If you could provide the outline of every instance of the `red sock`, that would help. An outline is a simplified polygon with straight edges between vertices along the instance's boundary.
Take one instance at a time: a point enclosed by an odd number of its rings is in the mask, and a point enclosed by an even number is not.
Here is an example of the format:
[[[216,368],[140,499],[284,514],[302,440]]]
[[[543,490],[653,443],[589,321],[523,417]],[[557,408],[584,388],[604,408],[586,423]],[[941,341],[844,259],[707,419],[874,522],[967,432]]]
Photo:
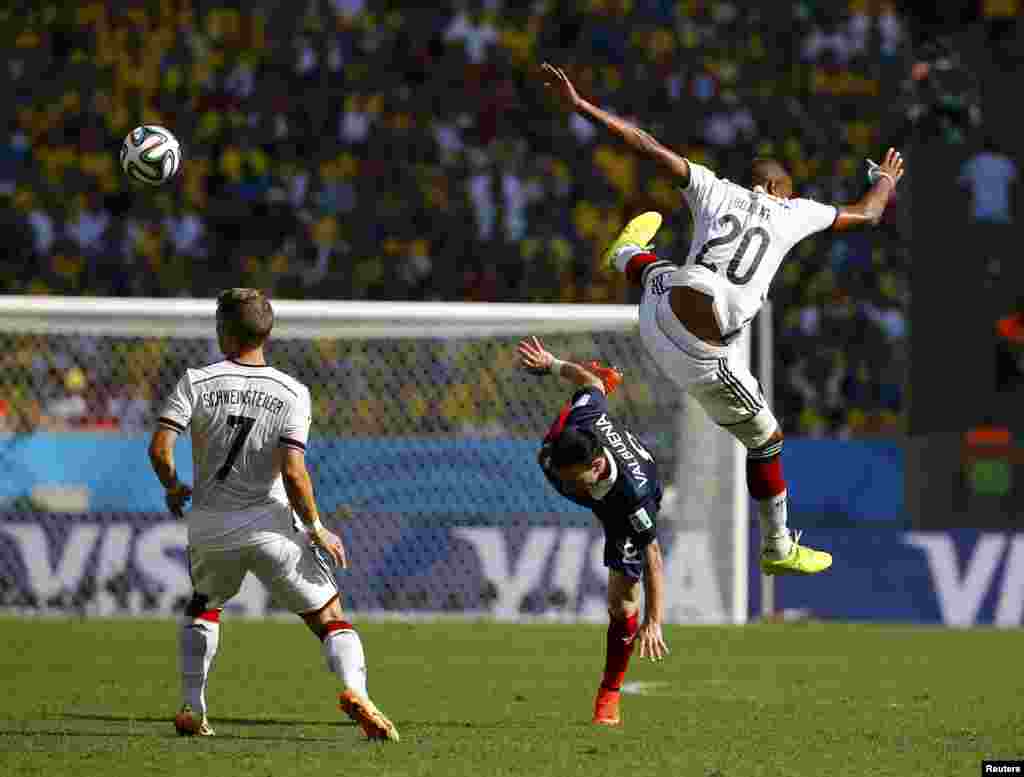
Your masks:
[[[643,276],[644,269],[650,264],[657,260],[656,254],[647,252],[642,252],[636,254],[630,258],[626,265],[625,272],[628,280],[632,283],[639,284]]]
[[[767,459],[759,459],[748,457],[746,465],[748,489],[753,499],[760,501],[771,499],[786,490],[786,483],[782,470],[781,457],[777,454]]]
[[[634,614],[623,620],[612,619],[609,624],[607,635],[606,662],[602,684],[604,688],[617,691],[621,688],[635,644],[633,639],[639,628],[638,615]],[[624,641],[628,638],[629,642]]]

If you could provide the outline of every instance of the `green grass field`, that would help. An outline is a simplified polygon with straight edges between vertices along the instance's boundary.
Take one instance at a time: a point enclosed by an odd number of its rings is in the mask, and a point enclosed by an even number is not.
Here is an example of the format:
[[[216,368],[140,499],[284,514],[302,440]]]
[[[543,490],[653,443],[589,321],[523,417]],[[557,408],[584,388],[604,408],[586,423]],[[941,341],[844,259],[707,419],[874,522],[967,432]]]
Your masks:
[[[400,745],[369,744],[336,709],[334,680],[323,667],[317,641],[298,623],[225,621],[210,690],[211,720],[219,735],[214,739],[180,739],[169,722],[179,704],[174,623],[167,621],[2,620],[0,660],[3,682],[0,721],[0,775],[137,777],[155,775],[473,775],[695,775],[699,777],[849,775],[978,775],[982,758],[1024,758],[1024,632],[960,631],[832,624],[766,625],[739,628],[677,627],[667,630],[672,657],[660,666],[634,659],[628,680],[643,683],[644,694],[623,696],[624,727],[604,730],[588,723],[602,661],[604,628],[596,625],[501,625],[485,623],[377,623],[360,625],[369,660],[371,693],[402,731]]]

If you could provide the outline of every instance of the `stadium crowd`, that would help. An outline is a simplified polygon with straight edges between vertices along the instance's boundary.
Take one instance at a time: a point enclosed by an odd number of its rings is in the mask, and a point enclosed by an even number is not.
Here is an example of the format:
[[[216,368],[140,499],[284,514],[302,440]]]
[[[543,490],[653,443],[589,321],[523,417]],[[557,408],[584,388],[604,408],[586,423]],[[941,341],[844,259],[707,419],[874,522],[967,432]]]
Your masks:
[[[689,227],[675,183],[577,119],[554,111],[536,75],[537,62],[547,58],[569,67],[586,93],[696,160],[738,181],[752,155],[776,155],[791,168],[801,194],[825,201],[850,201],[864,187],[863,159],[881,152],[910,60],[905,25],[895,3],[876,0],[730,2],[726,0],[495,0],[410,4],[379,0],[84,1],[76,4],[40,2],[24,15],[0,11],[12,98],[0,103],[6,132],[0,140],[0,202],[8,248],[0,281],[4,293],[207,297],[225,286],[259,286],[282,298],[626,302],[632,291],[597,271],[597,257],[630,215],[651,207],[675,215],[658,239],[661,252],[683,259]],[[906,370],[907,255],[899,201],[878,230],[808,241],[787,261],[775,284],[775,408],[788,433],[810,435],[892,434],[902,429]],[[166,124],[182,141],[185,164],[174,184],[151,191],[130,185],[116,165],[121,138],[137,123]],[[22,396],[62,397],[80,395],[96,378],[78,357],[40,352],[34,344],[21,349]],[[44,406],[33,418],[73,417],[76,404]]]

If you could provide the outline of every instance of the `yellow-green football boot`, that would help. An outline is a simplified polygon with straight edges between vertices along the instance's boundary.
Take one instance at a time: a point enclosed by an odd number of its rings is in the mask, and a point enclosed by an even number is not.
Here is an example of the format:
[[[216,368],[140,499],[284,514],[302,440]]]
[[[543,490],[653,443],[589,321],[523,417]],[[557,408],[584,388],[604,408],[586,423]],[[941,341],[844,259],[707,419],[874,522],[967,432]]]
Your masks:
[[[823,572],[832,565],[832,557],[829,553],[802,546],[798,543],[802,532],[793,533],[792,542],[792,547],[788,555],[781,559],[774,559],[768,556],[762,550],[761,559],[761,569],[765,575],[811,575]]]
[[[662,223],[662,216],[659,212],[649,211],[631,219],[616,239],[605,252],[603,259],[603,265],[606,271],[615,271],[614,257],[623,246],[633,245],[646,250]]]

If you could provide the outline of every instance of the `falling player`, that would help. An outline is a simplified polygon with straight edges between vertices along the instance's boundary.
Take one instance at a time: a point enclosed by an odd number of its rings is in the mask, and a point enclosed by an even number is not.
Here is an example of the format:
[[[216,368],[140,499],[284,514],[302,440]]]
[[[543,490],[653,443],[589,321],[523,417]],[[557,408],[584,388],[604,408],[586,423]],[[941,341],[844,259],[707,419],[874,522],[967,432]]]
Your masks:
[[[224,605],[238,592],[247,571],[259,578],[278,602],[297,613],[320,639],[328,668],[341,680],[340,707],[360,725],[367,738],[398,741],[397,729],[368,698],[364,652],[360,638],[343,614],[332,566],[348,567],[342,541],[321,523],[304,455],[312,417],[308,387],[266,363],[263,348],[275,321],[272,306],[260,290],[236,288],[222,292],[217,301],[217,336],[225,360],[205,367],[186,370],[166,404],[149,448],[153,468],[166,490],[167,507],[180,518],[190,497],[194,504],[187,514],[189,567],[194,592],[181,627],[180,650],[184,703],[173,724],[180,735],[214,735],[207,719],[206,684],[219,642],[219,618]],[[177,478],[173,449],[177,436],[190,428],[195,476],[195,491]]]
[[[639,643],[640,655],[659,662],[668,652],[661,629],[664,610],[664,591],[661,550],[656,535],[656,518],[662,497],[662,489],[653,457],[631,432],[610,416],[606,397],[622,382],[620,373],[594,363],[587,367],[557,359],[534,337],[521,341],[518,348],[522,368],[537,374],[554,374],[579,386],[545,436],[538,460],[546,477],[561,495],[593,511],[602,524],[605,532],[604,563],[609,568],[608,587],[609,623],[604,674],[596,696],[593,724],[620,725],[620,689],[635,645]],[[643,625],[639,625],[641,579],[644,588],[645,614]]]
[[[694,219],[694,234],[688,259],[681,267],[657,258],[649,245],[661,223],[660,213],[646,213],[632,220],[605,253],[605,264],[644,288],[640,306],[640,333],[646,348],[671,380],[695,397],[715,422],[730,432],[748,449],[747,481],[750,494],[757,503],[761,527],[761,567],[765,574],[812,574],[824,571],[833,563],[830,554],[799,545],[800,532],[791,534],[787,526],[787,485],[781,470],[782,431],[752,374],[732,344],[762,306],[772,280],[788,251],[803,238],[826,229],[841,230],[877,224],[904,170],[901,154],[890,148],[880,166],[869,161],[869,175],[874,185],[853,205],[831,206],[793,197],[793,181],[780,162],[755,158],[750,169],[750,189],[719,178],[710,170],[676,154],[642,130],[581,98],[563,70],[544,64],[544,79],[566,107],[595,121],[637,151],[655,160],[677,179]]]

